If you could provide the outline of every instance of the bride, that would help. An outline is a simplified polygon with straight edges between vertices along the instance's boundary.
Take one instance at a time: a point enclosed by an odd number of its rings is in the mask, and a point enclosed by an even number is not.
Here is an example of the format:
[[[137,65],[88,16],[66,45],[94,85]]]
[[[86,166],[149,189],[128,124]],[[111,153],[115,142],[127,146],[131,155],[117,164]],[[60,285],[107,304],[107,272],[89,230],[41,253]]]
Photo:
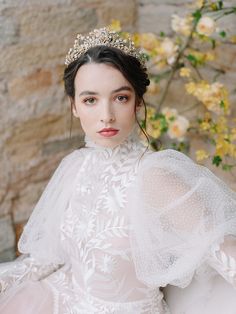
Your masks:
[[[14,261],[0,265],[0,314],[93,314],[98,313],[129,314],[184,314],[236,314],[236,254],[235,250],[236,218],[236,195],[219,179],[204,167],[198,165],[182,153],[172,150],[153,152],[139,140],[139,130],[145,133],[138,120],[138,112],[145,104],[143,97],[149,82],[142,54],[131,41],[122,39],[118,33],[102,28],[91,32],[86,36],[78,35],[66,58],[66,66],[64,76],[65,90],[70,100],[73,115],[78,118],[85,133],[85,147],[76,150],[63,159],[50,180],[25,227],[17,247],[23,255]]]

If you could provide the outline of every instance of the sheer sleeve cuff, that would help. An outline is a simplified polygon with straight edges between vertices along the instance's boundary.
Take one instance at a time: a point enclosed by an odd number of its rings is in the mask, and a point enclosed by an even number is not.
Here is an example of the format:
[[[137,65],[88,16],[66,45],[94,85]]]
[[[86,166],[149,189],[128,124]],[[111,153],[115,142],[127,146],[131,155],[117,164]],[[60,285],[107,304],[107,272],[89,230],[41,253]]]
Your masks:
[[[228,236],[222,244],[217,244],[211,247],[211,253],[208,262],[208,264],[212,267],[226,280],[235,288],[236,288],[236,237],[230,236]]]

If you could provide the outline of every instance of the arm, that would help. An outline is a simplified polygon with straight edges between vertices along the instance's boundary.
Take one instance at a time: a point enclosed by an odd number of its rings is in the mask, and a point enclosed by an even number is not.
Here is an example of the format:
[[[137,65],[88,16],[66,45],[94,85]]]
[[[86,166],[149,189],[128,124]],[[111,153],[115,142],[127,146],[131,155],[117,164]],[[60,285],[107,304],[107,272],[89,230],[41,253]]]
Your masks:
[[[35,281],[43,279],[51,273],[55,271],[59,268],[59,265],[54,264],[42,265],[33,258],[25,255],[20,257],[14,261],[1,264],[0,267],[0,293],[2,293],[14,286],[16,286],[25,281],[31,280]]]
[[[133,225],[133,230],[131,234],[131,246],[135,262],[138,278],[148,284],[154,286],[165,286],[169,284],[185,287],[190,283],[196,270],[209,258],[209,254],[213,244],[218,243],[223,239],[235,233],[236,205],[236,194],[227,187],[220,179],[215,176],[206,168],[198,165],[182,154],[171,150],[167,150],[162,152],[154,153],[144,161],[134,187],[129,205],[130,219]]]

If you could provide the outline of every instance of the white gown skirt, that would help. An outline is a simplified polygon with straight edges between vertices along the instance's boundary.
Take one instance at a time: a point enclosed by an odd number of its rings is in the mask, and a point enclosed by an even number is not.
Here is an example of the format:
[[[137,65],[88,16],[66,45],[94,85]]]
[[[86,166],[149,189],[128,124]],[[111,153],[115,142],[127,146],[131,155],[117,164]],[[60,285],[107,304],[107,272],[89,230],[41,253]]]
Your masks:
[[[16,287],[10,289],[4,294],[0,296],[0,313],[3,314],[53,314],[53,296],[49,286],[43,281],[28,281],[23,283]]]
[[[183,289],[172,286],[165,287],[165,297],[170,309],[170,314],[236,314],[236,289],[234,288],[219,275],[210,280],[204,281],[197,281],[195,278],[189,286]]]

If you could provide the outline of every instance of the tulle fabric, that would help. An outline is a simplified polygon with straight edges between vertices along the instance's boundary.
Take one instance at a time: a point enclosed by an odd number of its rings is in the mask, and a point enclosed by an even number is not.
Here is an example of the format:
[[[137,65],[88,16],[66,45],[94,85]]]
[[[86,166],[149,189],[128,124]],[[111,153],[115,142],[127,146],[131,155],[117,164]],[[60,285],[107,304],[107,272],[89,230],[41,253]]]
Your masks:
[[[75,231],[78,226],[84,227],[80,210],[82,202],[87,196],[89,201],[85,201],[85,213],[90,214],[95,209],[97,225],[102,227],[109,223],[116,225],[120,221],[119,227],[126,226],[126,221],[112,214],[117,210],[120,215],[123,209],[129,225],[126,238],[120,237],[127,247],[123,253],[114,240],[105,257],[112,261],[114,256],[125,257],[131,248],[130,268],[124,267],[117,279],[122,280],[122,274],[126,277],[125,283],[132,283],[131,287],[140,291],[140,282],[145,284],[145,291],[153,287],[158,297],[148,299],[148,306],[155,308],[155,313],[169,313],[163,305],[159,287],[171,284],[184,287],[189,284],[195,272],[209,257],[213,244],[223,244],[225,238],[231,234],[236,234],[236,196],[225,184],[205,168],[197,165],[184,155],[173,150],[168,150],[161,152],[144,152],[144,147],[129,140],[112,151],[93,145],[93,149],[86,148],[78,150],[64,158],[51,179],[28,222],[19,243],[19,251],[30,256],[25,266],[19,264],[16,268],[17,274],[10,267],[7,273],[0,271],[0,279],[11,284],[11,278],[17,276],[17,282],[1,296],[0,314],[19,313],[30,314],[55,313],[58,308],[60,313],[65,313],[65,303],[68,302],[68,313],[111,313],[111,307],[104,303],[98,304],[93,295],[87,293],[81,296],[77,293],[83,286],[77,278],[80,274],[83,282],[86,276],[97,286],[96,291],[100,292],[103,286],[106,296],[116,292],[114,277],[110,284],[106,277],[99,274],[100,281],[97,282],[96,263],[86,264],[87,258],[82,265],[79,256],[85,254],[79,236]],[[151,309],[143,312],[139,303],[131,305],[140,310],[128,311],[125,302],[121,303],[126,310],[114,310],[113,313],[152,313]],[[101,186],[100,181],[109,183],[103,192],[89,195],[89,186]],[[130,295],[125,289],[115,295],[115,301],[123,300]],[[93,200],[103,198],[99,208],[92,208]],[[64,264],[72,272],[64,271],[58,264]],[[67,220],[71,213],[70,205],[74,204],[71,219]],[[104,244],[109,246],[110,240],[109,236]],[[227,290],[223,291],[222,296],[227,298]],[[201,297],[201,289],[194,294]],[[108,213],[114,218],[110,223]],[[97,254],[92,254],[91,259],[96,258]],[[188,301],[194,306],[194,299]],[[61,242],[62,236],[63,229],[63,246]],[[93,272],[95,277],[89,278]],[[95,252],[98,247],[95,242]],[[78,275],[78,269],[83,270]],[[91,282],[87,288],[91,289]],[[30,262],[30,267],[25,271]],[[124,288],[124,284],[118,286]],[[131,278],[136,280],[127,281]]]
[[[227,282],[219,275],[216,275],[203,281],[198,281],[195,277],[189,286],[183,289],[178,287],[172,286],[167,286],[165,289],[165,297],[171,314],[236,314],[236,289],[233,289],[231,285]]]
[[[22,283],[18,286],[16,286],[7,291],[4,295],[1,295],[0,310],[0,314],[11,314],[15,313],[24,314],[50,314],[54,313],[53,306],[54,308],[53,300],[53,296],[50,287],[43,281],[27,281]]]
[[[191,281],[195,271],[199,267],[207,260],[212,245],[223,242],[227,235],[236,234],[236,194],[232,191],[218,178],[206,168],[196,164],[189,158],[183,154],[173,150],[167,150],[150,154],[143,161],[140,167],[137,178],[128,192],[129,198],[127,204],[127,211],[132,222],[132,229],[130,233],[131,248],[138,279],[151,287],[163,287],[170,284],[182,287],[186,287]]]
[[[28,254],[42,264],[56,263],[57,264],[64,264],[67,259],[67,257],[61,246],[60,239],[60,227],[62,216],[67,207],[75,185],[77,172],[80,168],[83,159],[83,149],[77,150],[68,155],[62,160],[49,182],[35,207],[31,216],[25,227],[18,243],[18,248],[21,253]]]

